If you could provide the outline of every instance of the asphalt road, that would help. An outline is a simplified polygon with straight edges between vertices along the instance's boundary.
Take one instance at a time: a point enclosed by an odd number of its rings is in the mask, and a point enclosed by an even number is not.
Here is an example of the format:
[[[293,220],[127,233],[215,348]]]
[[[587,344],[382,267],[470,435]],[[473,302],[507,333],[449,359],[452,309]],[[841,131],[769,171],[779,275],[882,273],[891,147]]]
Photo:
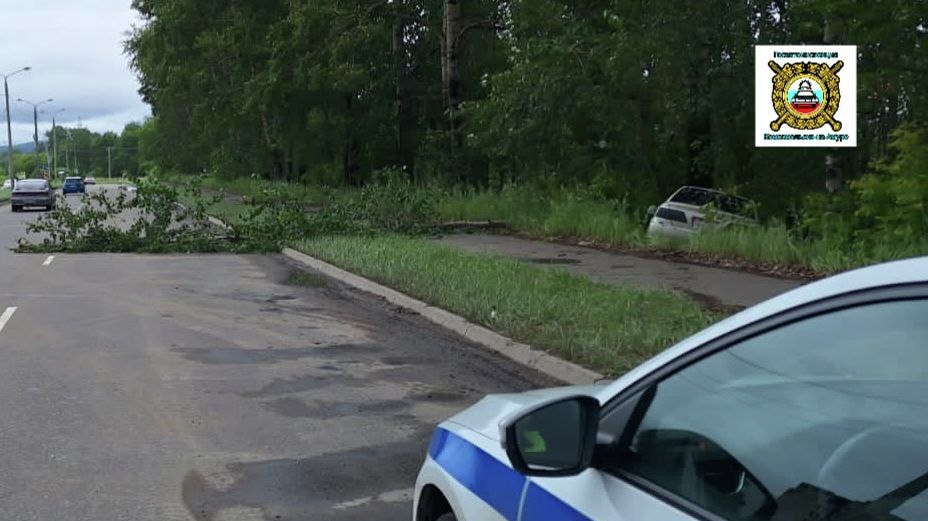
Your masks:
[[[24,255],[9,251],[37,213],[14,213],[4,204],[0,214],[0,518],[21,521],[140,520],[410,520],[410,491],[434,424],[489,393],[552,385],[549,381],[377,299],[301,269],[276,256],[240,255]]]

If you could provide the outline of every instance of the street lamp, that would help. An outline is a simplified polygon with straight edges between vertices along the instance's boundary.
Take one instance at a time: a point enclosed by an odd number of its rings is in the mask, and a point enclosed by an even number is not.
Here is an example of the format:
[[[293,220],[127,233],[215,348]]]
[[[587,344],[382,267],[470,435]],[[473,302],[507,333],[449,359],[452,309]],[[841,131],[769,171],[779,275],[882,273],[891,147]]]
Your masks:
[[[19,73],[31,70],[31,67],[24,67],[24,68],[5,74],[0,74],[4,80],[4,91],[6,107],[6,113],[8,141],[8,160],[7,164],[8,170],[8,174],[12,187],[15,183],[13,169],[13,149],[11,129],[11,120],[9,102],[9,91],[7,79],[12,76]]]
[[[31,102],[22,98],[18,98],[17,101],[33,106],[34,120],[34,143],[35,147],[34,150],[36,158],[36,173],[39,169],[39,153],[38,130],[37,121],[38,107],[43,104],[53,102],[53,97],[36,103]]]

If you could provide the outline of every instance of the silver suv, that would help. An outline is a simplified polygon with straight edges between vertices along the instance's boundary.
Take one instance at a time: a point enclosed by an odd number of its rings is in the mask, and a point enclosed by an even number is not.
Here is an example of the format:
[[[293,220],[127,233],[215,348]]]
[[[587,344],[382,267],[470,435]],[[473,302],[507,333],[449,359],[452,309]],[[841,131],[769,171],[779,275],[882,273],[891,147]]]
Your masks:
[[[749,199],[706,188],[687,186],[683,186],[675,192],[661,205],[649,208],[650,221],[648,228],[648,235],[676,238],[688,237],[704,226],[722,228],[734,225],[757,225],[756,203]]]

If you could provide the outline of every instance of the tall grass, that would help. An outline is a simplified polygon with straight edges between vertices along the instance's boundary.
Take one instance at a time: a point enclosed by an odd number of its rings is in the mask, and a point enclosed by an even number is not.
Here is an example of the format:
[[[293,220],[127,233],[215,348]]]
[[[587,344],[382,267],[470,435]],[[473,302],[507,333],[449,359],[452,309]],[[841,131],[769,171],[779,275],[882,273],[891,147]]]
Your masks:
[[[213,176],[200,177],[201,186],[206,189],[217,191],[222,190],[230,194],[248,197],[254,197],[259,196],[267,190],[277,189],[286,192],[294,197],[305,200],[309,204],[317,203],[325,200],[330,190],[324,187],[299,183],[279,181],[272,181],[254,178],[221,179]]]
[[[11,191],[10,189],[0,189],[0,202],[2,202],[6,201],[10,199]]]
[[[811,242],[797,242],[790,237],[789,230],[782,226],[775,225],[767,227],[732,227],[724,229],[705,229],[693,236],[683,246],[690,251],[719,254],[736,254],[745,258],[783,264],[808,264],[816,254],[819,244]]]
[[[447,220],[493,220],[504,221],[517,230],[548,236],[565,236],[603,241],[618,244],[639,244],[643,242],[643,227],[639,218],[623,204],[606,202],[566,190],[545,193],[531,188],[507,187],[498,192],[470,190],[457,190],[446,193],[437,204],[438,213]]]
[[[787,228],[780,225],[762,227],[738,228],[720,230],[704,230],[690,239],[684,246],[689,251],[741,257],[747,259],[785,265],[799,265],[808,267],[820,273],[834,273],[876,263],[924,255],[928,255],[928,239],[918,242],[898,242],[894,244],[889,240],[877,243],[859,242],[840,242],[817,238],[793,238]]]
[[[301,242],[295,247],[307,253],[380,282],[515,338],[604,373],[617,376],[679,340],[703,328],[715,318],[694,302],[674,293],[598,283],[562,270],[542,269],[509,259],[469,253],[420,239],[394,235],[381,235],[370,237],[319,237]]]
[[[823,273],[831,273],[882,261],[928,254],[928,238],[918,243],[886,242],[866,245],[853,242],[838,242],[817,238],[798,238],[782,224],[716,230],[706,229],[684,241],[671,241],[646,236],[646,218],[643,212],[618,201],[606,201],[579,190],[544,190],[529,186],[507,186],[500,190],[457,189],[449,190],[426,186],[404,188],[415,193],[415,199],[429,201],[440,220],[504,221],[515,230],[546,238],[588,240],[619,247],[672,249],[786,266],[801,266]],[[275,183],[254,179],[224,180],[208,177],[203,179],[203,187],[245,196],[259,195],[268,188],[281,188],[310,204],[319,203],[349,205],[356,210],[365,204],[392,208],[383,198],[366,198],[367,203],[357,203],[359,191],[355,189],[331,189],[292,183]],[[240,215],[242,210],[229,200],[215,206],[215,211],[226,216]]]

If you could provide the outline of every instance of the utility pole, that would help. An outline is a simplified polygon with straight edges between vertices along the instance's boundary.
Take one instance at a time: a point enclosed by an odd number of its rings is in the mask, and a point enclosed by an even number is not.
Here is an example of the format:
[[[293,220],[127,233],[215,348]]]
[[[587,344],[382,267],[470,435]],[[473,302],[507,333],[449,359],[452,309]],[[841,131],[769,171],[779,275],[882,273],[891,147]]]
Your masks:
[[[36,103],[31,102],[22,98],[18,98],[17,101],[33,106],[34,122],[34,127],[35,165],[35,173],[38,173],[39,167],[39,152],[38,129],[37,121],[38,109],[40,105],[54,101],[52,98],[47,99]]]
[[[108,163],[108,173],[107,177],[111,179],[112,177],[112,160],[111,156],[112,148],[114,147],[109,146],[107,147]]]
[[[15,182],[13,168],[13,149],[11,129],[11,117],[9,101],[9,97],[8,78],[18,73],[31,70],[31,67],[25,67],[16,71],[3,75],[4,83],[4,90],[6,109],[8,148],[8,160],[7,164],[8,170],[8,175],[11,182],[11,186],[15,185]]]
[[[67,109],[62,108],[57,110],[52,113],[52,137],[51,135],[53,150],[53,156],[52,167],[54,171],[53,173],[53,177],[58,177],[58,153],[57,149],[58,141],[57,134],[56,115],[66,110]]]

